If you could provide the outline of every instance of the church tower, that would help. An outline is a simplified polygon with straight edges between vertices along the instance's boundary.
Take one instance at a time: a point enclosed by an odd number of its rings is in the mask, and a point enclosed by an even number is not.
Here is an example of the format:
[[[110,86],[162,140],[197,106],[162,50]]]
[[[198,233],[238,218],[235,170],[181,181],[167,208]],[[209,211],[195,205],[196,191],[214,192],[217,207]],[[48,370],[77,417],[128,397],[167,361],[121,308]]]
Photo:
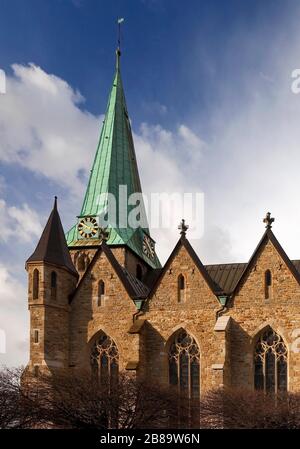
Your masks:
[[[84,273],[96,249],[101,243],[103,236],[103,228],[105,228],[105,239],[120,264],[140,280],[146,275],[148,271],[161,266],[155,251],[155,243],[150,235],[142,193],[130,122],[120,73],[120,48],[116,52],[116,69],[95,157],[83,203],[77,222],[66,234],[67,243],[75,265],[80,275]],[[138,217],[138,225],[132,226],[130,219],[130,215]],[[138,202],[134,199],[134,205],[127,200],[138,197]],[[137,204],[139,209],[134,210]]]
[[[26,268],[28,272],[28,296],[30,316],[30,359],[27,369],[30,373],[37,377],[39,372],[43,373],[64,370],[68,367],[69,327],[69,296],[74,290],[76,286],[78,275],[72,262],[66,242],[63,229],[57,208],[57,199],[55,198],[54,206],[35,250],[26,263]]]

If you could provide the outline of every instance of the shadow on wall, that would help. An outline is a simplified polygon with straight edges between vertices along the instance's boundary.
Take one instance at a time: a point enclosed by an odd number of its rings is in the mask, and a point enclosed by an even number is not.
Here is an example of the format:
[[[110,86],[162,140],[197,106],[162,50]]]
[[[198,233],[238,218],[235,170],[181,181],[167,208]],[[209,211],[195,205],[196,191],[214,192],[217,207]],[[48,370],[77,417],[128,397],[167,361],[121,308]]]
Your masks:
[[[230,331],[230,354],[231,386],[241,388],[253,388],[253,361],[252,338],[235,320],[231,318]]]

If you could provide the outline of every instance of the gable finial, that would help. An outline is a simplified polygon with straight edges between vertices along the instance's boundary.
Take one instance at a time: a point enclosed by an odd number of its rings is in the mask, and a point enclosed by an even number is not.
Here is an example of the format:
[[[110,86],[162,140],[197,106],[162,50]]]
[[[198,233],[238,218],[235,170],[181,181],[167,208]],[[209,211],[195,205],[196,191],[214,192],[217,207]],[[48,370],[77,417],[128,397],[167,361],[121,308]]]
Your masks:
[[[116,66],[118,70],[119,68],[120,59],[121,53],[121,25],[124,21],[124,18],[119,18],[117,19],[118,31],[118,44],[116,52],[117,57]]]
[[[271,213],[269,212],[268,211],[264,219],[263,218],[263,222],[267,225],[266,226],[267,229],[271,229],[272,228],[272,224],[275,220],[275,218],[271,217]]]
[[[185,236],[187,231],[189,227],[189,226],[185,224],[185,220],[183,219],[182,219],[178,227],[179,231],[180,229],[180,234],[181,236]]]
[[[100,228],[99,235],[101,241],[103,242],[107,242],[109,239],[109,235],[110,235],[109,231],[106,226],[105,228]]]

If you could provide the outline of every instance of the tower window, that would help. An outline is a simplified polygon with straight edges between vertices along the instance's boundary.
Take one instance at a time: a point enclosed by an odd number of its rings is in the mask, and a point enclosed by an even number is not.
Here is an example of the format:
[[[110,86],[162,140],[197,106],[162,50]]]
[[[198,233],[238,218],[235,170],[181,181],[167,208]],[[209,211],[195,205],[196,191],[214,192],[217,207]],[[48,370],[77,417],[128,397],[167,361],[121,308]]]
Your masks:
[[[38,299],[39,295],[39,271],[36,269],[34,269],[33,274],[33,299]]]
[[[181,273],[178,277],[178,302],[180,303],[185,301],[186,286],[185,285],[185,278]]]
[[[55,271],[51,272],[51,298],[56,299],[57,287],[57,275]]]
[[[39,332],[38,330],[34,330],[34,343],[39,343]]]
[[[105,288],[105,284],[103,280],[100,280],[98,286],[98,306],[104,305]]]
[[[269,299],[271,297],[272,291],[272,275],[270,270],[266,270],[265,275],[265,299]]]
[[[138,280],[142,280],[143,273],[142,268],[140,264],[137,264],[136,269],[136,276]]]

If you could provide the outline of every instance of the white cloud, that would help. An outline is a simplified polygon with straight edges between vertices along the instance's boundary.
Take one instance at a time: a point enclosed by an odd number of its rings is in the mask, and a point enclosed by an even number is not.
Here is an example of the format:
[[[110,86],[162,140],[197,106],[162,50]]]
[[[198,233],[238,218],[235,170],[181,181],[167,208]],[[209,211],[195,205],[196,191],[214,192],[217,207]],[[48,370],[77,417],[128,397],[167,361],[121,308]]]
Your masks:
[[[10,163],[18,163],[30,170],[43,175],[71,189],[73,193],[78,194],[82,192],[82,186],[79,176],[79,170],[88,172],[90,168],[90,161],[95,149],[98,136],[99,119],[86,111],[82,111],[78,105],[83,102],[82,96],[68,85],[65,81],[54,75],[48,74],[39,67],[32,64],[24,66],[13,64],[13,76],[7,76],[7,94],[1,97],[0,108],[0,160]]]
[[[185,125],[180,124],[174,132],[165,129],[158,125],[152,126],[144,123],[134,135],[135,146],[140,169],[140,173],[143,190],[149,200],[151,194],[156,193],[179,194],[190,193],[201,192],[201,187],[198,182],[197,175],[197,168],[203,156],[203,152],[205,149],[205,143]],[[172,203],[171,207],[163,200],[161,208],[171,226],[167,229],[162,229],[152,228],[152,233],[157,243],[157,250],[163,262],[169,255],[171,250],[179,237],[179,232],[177,227],[182,217],[180,203],[180,199]],[[151,229],[151,222],[157,220],[157,213],[154,218],[148,212],[149,223]],[[186,214],[184,218],[191,224],[193,217]]]
[[[13,237],[14,241],[29,242],[33,240],[33,238],[39,238],[42,231],[42,227],[40,222],[40,218],[37,212],[32,209],[25,203],[19,208],[12,206],[7,206],[6,202],[2,199],[0,199],[0,228],[1,226],[0,242],[6,242]]]
[[[6,350],[4,354],[0,352],[0,364],[6,364],[12,366],[16,366],[27,363],[29,355],[29,344],[28,331],[29,317],[28,313],[26,289],[21,283],[17,281],[13,273],[9,271],[1,262],[0,264],[0,326],[1,334],[5,333],[6,341]]]

